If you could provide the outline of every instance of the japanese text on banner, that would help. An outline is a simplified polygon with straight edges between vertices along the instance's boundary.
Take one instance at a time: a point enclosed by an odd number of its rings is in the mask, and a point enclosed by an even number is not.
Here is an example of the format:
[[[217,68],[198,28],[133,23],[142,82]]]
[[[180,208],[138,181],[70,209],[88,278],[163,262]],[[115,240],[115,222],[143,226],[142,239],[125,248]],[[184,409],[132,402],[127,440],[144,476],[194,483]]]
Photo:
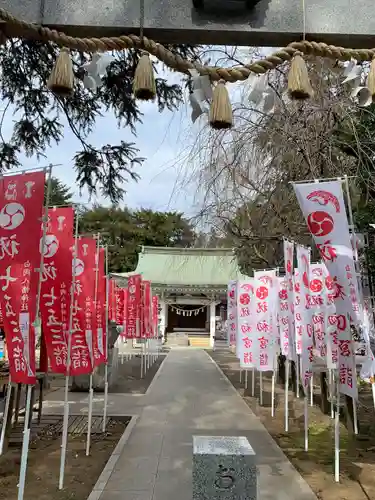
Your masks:
[[[96,329],[96,317],[94,301],[95,285],[95,265],[96,241],[90,238],[80,237],[77,243],[77,254],[73,271],[75,275],[74,304],[73,309],[73,323],[71,345],[71,356],[70,375],[77,375],[86,374],[92,372],[94,364],[93,357],[93,333]]]
[[[293,271],[294,249],[294,243],[285,239],[283,243],[284,255],[285,275],[287,295],[288,313],[289,320],[288,325],[288,348],[285,354],[290,360],[296,360],[296,347],[295,343],[294,326],[294,292]]]
[[[254,280],[249,278],[248,280],[235,282],[237,283],[236,295],[237,299],[237,316],[236,353],[242,368],[250,368],[254,366],[253,347],[253,329],[251,308],[253,308],[254,292],[253,284]]]
[[[100,248],[96,255],[98,259],[95,263],[95,269],[97,284],[94,306],[95,310],[95,322],[96,330],[93,330],[93,357],[94,367],[106,362],[107,358],[107,329],[105,313],[106,291],[105,260],[105,248]]]
[[[45,240],[42,249],[42,236],[40,242],[40,250],[43,251],[44,261],[42,276],[40,309],[41,307],[42,330],[50,366],[52,373],[66,373],[67,367],[67,347],[69,328],[70,295],[72,279],[72,255],[71,250],[74,243],[73,235],[74,211],[70,206],[63,208],[53,208],[48,210],[48,222]]]
[[[229,345],[235,345],[236,343],[237,318],[236,300],[236,293],[237,281],[230,281],[228,285],[227,298],[228,309],[227,310],[227,337]]]
[[[129,338],[140,338],[140,314],[141,292],[141,275],[131,275],[128,280],[128,295],[127,314],[126,337]]]
[[[277,345],[276,310],[276,298],[274,293],[276,286],[276,275],[275,271],[258,271],[254,273],[254,364],[259,371],[273,371],[275,367],[275,356]]]
[[[342,189],[341,181],[321,182],[323,183],[296,184],[294,188],[302,212],[322,258],[327,267],[330,277],[330,288],[327,293],[334,300],[337,315],[346,318],[348,314],[357,327],[363,326],[363,316],[360,305],[354,262],[352,244],[350,239],[349,228]],[[349,324],[344,330],[338,329],[339,363],[340,374],[345,370],[356,376],[352,337]],[[340,376],[340,391],[352,397],[357,397],[357,384],[342,384],[343,377]],[[350,357],[346,354],[350,352]]]
[[[41,221],[43,212],[45,177],[44,172],[35,172],[1,178],[0,211],[0,298],[2,305],[3,320],[12,382],[17,383],[34,384],[36,380],[35,351],[35,330],[33,325],[35,320],[37,291],[41,258],[39,250]]]
[[[301,319],[300,329],[301,333],[301,374],[302,384],[305,390],[309,387],[309,382],[312,376],[312,367],[314,359],[314,345],[312,319],[312,313],[310,305],[309,274],[310,276],[310,249],[297,245],[297,262],[300,279],[299,283],[300,287],[302,304],[301,313],[302,318]]]
[[[310,264],[309,271],[310,271],[309,286],[309,298],[312,317],[313,332],[315,341],[315,345],[317,352],[320,357],[325,359],[327,354],[326,330],[327,302],[327,297],[324,272],[324,266],[321,262],[316,264]]]

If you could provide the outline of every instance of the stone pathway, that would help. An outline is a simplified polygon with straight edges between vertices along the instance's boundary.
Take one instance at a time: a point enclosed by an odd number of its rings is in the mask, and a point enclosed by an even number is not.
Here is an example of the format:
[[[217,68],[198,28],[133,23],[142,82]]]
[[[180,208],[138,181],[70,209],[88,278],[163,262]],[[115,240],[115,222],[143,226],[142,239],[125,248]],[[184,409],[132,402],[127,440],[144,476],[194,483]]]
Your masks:
[[[292,466],[259,421],[205,352],[197,350],[182,349],[171,351],[146,395],[133,401],[132,410],[139,414],[137,422],[110,476],[102,494],[98,496],[98,500],[192,500],[192,435],[211,435],[246,436],[256,453],[259,472],[259,491],[258,500],[316,500],[315,496],[305,482]],[[126,401],[122,399],[123,414],[127,411]],[[120,402],[116,399],[113,405],[117,409]]]

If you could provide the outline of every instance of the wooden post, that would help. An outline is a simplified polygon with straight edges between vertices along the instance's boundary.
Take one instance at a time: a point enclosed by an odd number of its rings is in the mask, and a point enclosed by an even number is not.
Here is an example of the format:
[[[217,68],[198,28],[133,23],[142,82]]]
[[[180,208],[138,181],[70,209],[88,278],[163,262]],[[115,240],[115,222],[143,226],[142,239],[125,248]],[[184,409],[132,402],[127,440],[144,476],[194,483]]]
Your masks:
[[[321,411],[325,414],[329,414],[330,412],[330,404],[328,396],[329,392],[328,388],[327,373],[328,372],[321,372],[320,375],[321,396],[320,407]]]

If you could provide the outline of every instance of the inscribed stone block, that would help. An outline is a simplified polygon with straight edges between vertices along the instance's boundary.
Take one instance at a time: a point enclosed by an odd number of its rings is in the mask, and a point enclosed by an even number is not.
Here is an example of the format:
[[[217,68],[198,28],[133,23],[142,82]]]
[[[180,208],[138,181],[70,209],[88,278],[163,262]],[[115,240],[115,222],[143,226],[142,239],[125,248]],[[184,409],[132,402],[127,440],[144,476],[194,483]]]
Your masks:
[[[246,437],[212,436],[193,436],[193,500],[257,500],[257,475],[255,459],[255,454]]]

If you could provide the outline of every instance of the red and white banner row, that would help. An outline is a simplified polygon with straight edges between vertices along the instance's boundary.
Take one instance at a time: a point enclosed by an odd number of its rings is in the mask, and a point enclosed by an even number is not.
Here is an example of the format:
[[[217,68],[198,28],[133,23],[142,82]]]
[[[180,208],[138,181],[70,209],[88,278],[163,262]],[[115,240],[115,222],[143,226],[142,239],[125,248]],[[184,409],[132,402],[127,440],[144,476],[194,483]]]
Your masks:
[[[106,299],[108,286],[108,318],[125,327],[126,337],[155,336],[158,308],[157,297],[152,297],[150,282],[142,282],[139,276],[130,278],[129,289],[133,292],[132,282],[137,282],[135,296],[141,298],[136,303],[128,290],[117,287],[116,283],[105,276],[105,250],[99,246],[97,238],[79,237],[76,241],[73,232],[75,210],[70,207],[49,209],[47,220],[42,224],[44,212],[45,171],[39,171],[0,178],[0,321],[5,333],[11,380],[15,383],[35,384],[36,380],[36,326],[40,323],[42,332],[40,370],[75,375],[92,372],[95,367],[107,360],[107,342]],[[135,323],[139,322],[139,335],[132,328],[132,317],[129,313],[130,305],[136,310]]]

